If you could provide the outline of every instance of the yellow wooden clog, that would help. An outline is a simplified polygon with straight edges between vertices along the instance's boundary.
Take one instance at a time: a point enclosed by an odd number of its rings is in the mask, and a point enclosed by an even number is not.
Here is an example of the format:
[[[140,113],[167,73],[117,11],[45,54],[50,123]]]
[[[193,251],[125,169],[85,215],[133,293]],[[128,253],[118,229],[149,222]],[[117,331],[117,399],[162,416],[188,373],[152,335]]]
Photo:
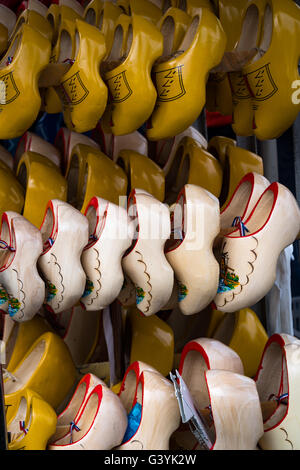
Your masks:
[[[20,213],[23,209],[25,200],[24,195],[24,190],[20,183],[11,171],[9,171],[3,167],[4,163],[0,168],[0,216],[2,216],[2,213],[8,210]]]
[[[59,18],[60,8],[58,4],[56,4],[52,3],[49,7],[47,13],[46,18],[50,25],[52,29],[53,34],[52,35],[52,42],[53,46],[56,43],[58,35],[58,27],[59,23],[58,18]]]
[[[163,170],[159,166],[146,156],[131,150],[123,150],[119,153],[119,157],[116,163],[122,168],[123,168],[127,176],[129,184],[127,192],[130,193],[132,189],[138,188],[146,191],[151,194],[157,199],[162,202],[165,196],[165,178]]]
[[[73,59],[76,49],[76,39],[75,35],[76,19],[80,19],[80,16],[70,8],[66,6],[59,7],[57,18],[52,20],[57,22],[57,38],[51,54],[50,62],[54,63],[58,62],[59,63],[66,61],[68,59]],[[51,16],[49,12],[47,17],[53,17]]]
[[[157,6],[150,0],[117,0],[117,5],[124,10],[126,14],[131,16],[136,14],[142,16],[148,20],[152,21],[155,24],[157,24],[161,17],[162,13],[161,9]]]
[[[160,20],[157,25],[159,29],[162,33],[164,38],[164,45],[163,56],[167,56],[179,50],[179,47],[184,37],[192,18],[187,14],[183,11],[177,8],[171,7],[166,11],[164,15]]]
[[[104,4],[103,0],[91,0],[87,5],[85,9],[83,17],[85,21],[89,24],[94,26],[99,27],[101,26],[100,22],[100,18],[102,14],[103,10],[103,4]]]
[[[213,338],[218,340],[227,345],[237,353],[242,360],[246,376],[253,377],[255,376],[264,348],[268,338],[267,334],[263,326],[254,311],[248,308],[234,313],[225,314],[214,333]]]
[[[149,365],[160,372],[162,375],[167,376],[172,369],[174,354],[174,335],[172,330],[164,321],[160,320],[156,314],[149,317],[143,317],[135,307],[128,309],[128,315],[129,327],[132,335],[130,355],[130,363],[137,361],[141,361]]]
[[[232,91],[233,105],[233,120],[232,127],[235,133],[240,136],[249,136],[253,135],[253,129],[254,111],[253,107],[252,96],[242,71],[230,72],[228,75]],[[242,52],[246,52],[259,47],[261,36],[263,19],[267,0],[251,2],[242,9],[242,21],[241,32],[237,43],[233,51]]]
[[[171,204],[176,201],[178,194],[185,184],[193,184],[202,187],[217,197],[220,195],[222,186],[222,167],[216,158],[208,152],[202,148],[200,144],[190,137],[184,137],[179,145],[172,165],[166,177],[167,202]]]
[[[76,372],[74,364],[69,351],[63,340],[55,334],[50,332],[46,332],[37,339],[12,371],[6,374],[4,381],[4,392],[5,404],[7,409],[6,416],[7,420],[11,419],[17,409],[20,398],[26,389],[30,388],[37,393],[54,408],[58,407],[66,397],[75,382],[76,376]]]
[[[23,24],[26,24],[37,31],[45,37],[48,41],[52,42],[53,32],[52,28],[48,20],[38,12],[34,10],[25,9],[19,16],[14,29],[11,36],[10,40],[13,41],[14,36],[15,36]]]
[[[26,322],[21,322],[23,323],[13,321],[8,315],[5,316],[4,323],[4,331],[3,340],[6,344],[6,370],[10,371],[14,369],[21,360],[33,343],[44,333],[51,330],[51,328],[47,323],[43,317],[37,314],[34,318]]]
[[[204,8],[194,17],[178,50],[171,58],[156,65],[153,70],[153,74],[158,95],[156,107],[148,124],[147,134],[148,140],[157,140],[172,137],[182,132],[188,127],[194,123],[204,107],[206,99],[206,84],[209,71],[221,61],[225,50],[226,36],[219,21],[212,12]]]
[[[57,417],[54,410],[39,394],[28,388],[26,388],[19,398],[15,408],[16,412],[7,423],[7,429],[10,439],[8,446],[8,450],[46,450],[47,444],[50,438],[54,433],[56,429]]]
[[[293,97],[294,89],[299,79],[298,66],[300,51],[298,38],[300,34],[300,7],[291,0],[269,0],[266,5],[263,23],[263,30],[258,52],[249,64],[242,69],[253,98],[254,116],[254,134],[259,140],[273,139],[277,138],[293,124],[300,110],[299,100]]]
[[[89,25],[83,21],[79,20],[75,20],[76,26],[74,34],[77,39],[77,52],[74,56],[73,60],[73,64],[66,74],[61,78],[60,85],[57,90],[62,101],[63,105],[64,120],[66,125],[70,130],[78,132],[86,132],[95,128],[105,109],[107,100],[108,92],[99,72],[101,61],[105,55],[105,39],[103,35],[96,27]]]
[[[25,152],[22,156],[19,162],[16,173],[18,179],[25,190],[25,203],[23,213],[24,217],[28,219],[34,225],[39,228],[42,222],[47,204],[50,199],[58,199],[66,201],[67,195],[67,183],[54,163],[47,158],[39,154],[32,152]]]
[[[123,135],[131,133],[136,130],[144,124],[150,116],[154,108],[157,94],[150,74],[153,63],[162,53],[163,45],[163,39],[162,35],[153,23],[138,15],[133,15],[132,20],[132,34],[128,34],[127,53],[126,59],[121,57],[122,49],[120,38],[120,32],[116,31],[115,40],[120,43],[120,48],[113,47],[112,52],[107,62],[116,62],[120,65],[105,73],[105,79],[110,91],[111,97],[111,105],[108,111],[109,115],[108,120],[110,124],[111,130],[115,135]]]
[[[225,161],[227,152],[227,148],[229,144],[230,145],[236,146],[236,141],[230,138],[226,137],[218,136],[214,136],[209,141],[207,150],[219,160],[223,168]]]
[[[49,61],[51,48],[50,42],[41,34],[29,26],[24,24],[17,33],[6,54],[2,59],[0,63],[0,81],[1,85],[0,108],[0,139],[8,139],[17,137],[21,135],[32,125],[36,118],[40,109],[41,103],[41,98],[39,94],[37,84],[40,73]]]
[[[228,204],[235,189],[240,181],[247,173],[254,172],[263,175],[263,161],[261,157],[252,152],[233,145],[228,145],[223,170],[223,181],[222,190],[220,196],[220,200],[221,210]]]
[[[119,205],[119,196],[126,196],[127,186],[127,177],[123,170],[104,154],[100,151],[86,145],[78,144],[73,149],[66,175],[68,182],[68,202],[84,213],[88,204],[92,197],[97,196]]]
[[[227,42],[226,51],[232,51],[236,45],[241,32],[243,17],[242,13],[249,2],[249,0],[239,0],[238,4],[236,1],[228,0],[219,0],[219,17],[223,28],[226,34],[227,38]]]

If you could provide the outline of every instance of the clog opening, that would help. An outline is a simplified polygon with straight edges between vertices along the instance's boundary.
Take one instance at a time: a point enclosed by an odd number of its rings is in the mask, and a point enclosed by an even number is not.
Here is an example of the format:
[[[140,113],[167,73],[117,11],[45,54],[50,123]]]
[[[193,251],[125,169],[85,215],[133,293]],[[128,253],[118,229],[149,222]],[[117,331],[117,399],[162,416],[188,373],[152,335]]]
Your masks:
[[[127,177],[127,197],[129,196],[132,189],[133,189],[131,186],[131,172],[130,163],[127,167],[125,160],[120,156],[117,161],[117,165],[121,168],[122,168],[125,173]]]
[[[104,18],[104,12],[103,9],[100,15],[99,22],[98,26],[99,30],[102,30]]]
[[[78,156],[75,152],[72,156],[68,173],[67,178],[67,183],[68,187],[67,194],[67,202],[76,207],[80,205],[78,204],[77,203],[77,194],[79,182],[79,160]]]
[[[131,23],[128,27],[127,37],[125,53],[125,57],[127,57],[130,51],[132,45],[133,39],[133,28]]]
[[[10,433],[10,442],[12,442],[20,438],[24,437],[25,434],[23,430],[20,429],[20,423],[22,427],[22,423],[26,423],[27,409],[27,402],[26,398],[22,395],[19,406],[15,415],[13,419],[10,423],[7,428],[8,433]]]
[[[179,0],[179,3],[178,8],[184,11],[187,11],[187,1],[185,0]]]
[[[89,226],[89,238],[96,234],[96,229],[98,220],[96,208],[92,205],[90,205],[87,210],[87,211],[85,215],[87,217]],[[99,220],[100,224],[102,223]]]
[[[111,62],[114,63],[119,61],[122,55],[123,36],[124,34],[123,27],[120,25],[118,25],[114,33],[114,38],[112,47],[110,53],[108,57],[107,62]]]
[[[190,48],[197,32],[201,19],[202,14],[200,13],[194,17],[188,29],[182,42],[179,47],[179,52],[183,53]]]
[[[228,156],[226,154],[223,169],[223,176],[221,192],[219,197],[220,207],[222,207],[225,203],[227,199],[229,194],[230,184],[230,165]]]
[[[171,16],[167,16],[164,21],[161,28],[161,32],[163,36],[163,56],[167,56],[171,54],[173,51],[173,47],[175,28],[175,22],[173,17]]]
[[[188,183],[190,171],[190,154],[187,152],[183,157],[181,161],[181,164],[177,175],[176,186],[172,189],[176,192],[178,192]]]
[[[62,426],[69,425],[71,421],[73,421],[77,415],[83,403],[86,394],[88,389],[87,383],[84,381],[80,383],[66,409],[58,417],[57,425]],[[63,437],[55,434],[51,440],[53,441],[61,437]]]
[[[53,214],[52,209],[51,207],[48,207],[41,227],[40,228],[40,232],[41,232],[44,249],[46,248],[48,249],[49,248],[49,244],[48,242],[51,237],[53,233],[54,225],[54,218]]]
[[[26,164],[23,162],[20,166],[19,171],[17,175],[17,178],[20,183],[25,190],[27,189],[27,183],[28,177]]]
[[[134,370],[130,370],[126,376],[125,381],[122,387],[122,390],[119,396],[122,403],[128,415],[132,407],[135,399],[135,395],[137,382],[137,376],[135,371]]]
[[[72,439],[73,443],[78,441],[87,434],[97,414],[100,398],[98,393],[93,393],[89,398],[84,409],[82,414],[77,424],[80,429],[77,433],[75,430],[72,434]]]
[[[246,210],[248,205],[251,194],[252,194],[253,188],[251,181],[245,180],[237,187],[232,198],[226,207],[226,208],[221,212],[225,214],[227,208],[234,214],[234,218],[239,216],[242,217]]]
[[[31,377],[35,372],[41,361],[45,352],[46,346],[46,341],[43,339],[36,343],[34,348],[25,359],[20,362],[16,369],[14,369],[13,373],[16,379],[11,378],[7,379],[4,383],[4,393],[9,394],[14,393],[23,388],[25,384],[27,384]]]
[[[266,190],[261,197],[252,212],[248,218],[245,222],[245,225],[248,231],[247,236],[252,235],[261,230],[265,225],[269,219],[272,213],[273,208],[276,200],[273,190]],[[231,237],[240,237],[240,232],[241,231],[237,230],[229,235]]]
[[[253,4],[247,10],[243,22],[241,35],[238,43],[236,47],[237,51],[249,51],[252,49],[257,47],[257,44],[259,32],[259,11],[257,6]]]
[[[173,185],[176,180],[184,152],[184,145],[182,144],[177,147],[172,164],[169,171],[166,176],[165,181],[166,194],[170,193],[172,191],[173,193]],[[173,201],[175,200],[171,201],[169,202],[175,202]]]
[[[84,171],[84,175],[83,184],[81,190],[79,191],[79,195],[77,203],[77,209],[81,210],[81,207],[82,209],[84,203],[85,197],[87,191],[87,187],[90,170],[88,162],[85,165]]]
[[[14,58],[16,55],[18,50],[21,43],[21,34],[17,34],[19,35],[15,36],[13,41],[4,57],[2,59],[0,63],[0,69],[4,68],[13,63]]]
[[[168,9],[172,7],[172,3],[171,0],[164,0],[163,3],[162,12],[165,13]]]
[[[224,316],[216,330],[213,336],[213,338],[221,342],[226,345],[229,345],[233,336],[236,324],[236,313],[228,313],[224,315]]]
[[[15,245],[14,234],[14,230],[10,231],[9,225],[6,217],[2,216],[1,229],[1,233],[0,235],[1,241],[10,246],[14,247]],[[14,256],[14,253],[12,252],[8,249],[0,249],[0,270],[4,269],[7,264],[8,264],[10,259]]]
[[[55,29],[55,21],[54,17],[52,13],[48,13],[47,17],[46,18],[50,25],[54,33]]]
[[[278,425],[284,418],[288,410],[288,395],[289,391],[288,382],[287,364],[284,350],[281,344],[276,341],[272,341],[266,348],[263,356],[260,371],[259,369],[256,384],[260,401],[263,405],[264,417],[264,429],[266,431]],[[275,403],[275,408],[271,406],[269,410],[267,404],[271,405]],[[281,400],[278,399],[281,397],[286,397]]]
[[[181,375],[184,381],[187,385],[193,399],[193,401],[198,411],[199,411],[208,407],[210,403],[206,385],[205,375],[204,372],[209,369],[205,360],[200,351],[196,350],[189,350],[184,359],[183,367]]]
[[[165,248],[166,253],[175,249],[181,244],[184,239],[185,233],[185,229],[184,225],[185,219],[185,197],[183,193],[182,193],[176,203],[173,211],[171,214],[171,231],[170,238],[166,241]]]
[[[75,35],[75,45],[74,60],[76,60],[79,52],[80,44],[80,36],[78,30],[76,30]]]
[[[156,157],[155,159],[156,163],[162,167],[164,167],[166,164],[168,160],[174,145],[175,138],[173,137],[174,138],[166,139],[163,141],[159,142],[159,147],[157,147]]]
[[[27,147],[28,133],[25,133],[20,140],[18,144],[17,149],[15,155],[15,165],[17,164],[24,152],[25,153],[27,151]]]
[[[253,63],[260,59],[268,50],[271,44],[273,32],[273,13],[270,4],[267,4],[267,5],[265,9],[263,21],[263,32],[262,39],[259,45],[258,52],[254,57],[252,60],[252,64]]]
[[[128,207],[127,211],[129,219],[133,225],[134,227],[134,232],[132,244],[131,246],[126,253],[127,255],[133,249],[137,242],[139,229],[138,220],[138,214],[137,207],[135,199],[135,197],[129,197],[128,202]]]
[[[122,443],[126,443],[135,435],[138,430],[140,426],[142,415],[143,393],[142,383],[139,382],[136,389],[136,395],[135,400],[128,414],[128,423],[126,431]]]
[[[96,26],[96,14],[94,10],[95,9],[89,8],[86,13],[85,17],[85,21],[89,24],[95,26]]]
[[[73,57],[72,50],[73,52],[73,46],[72,39],[68,31],[63,29],[60,36],[59,41],[60,41],[59,48],[59,52],[57,62],[62,63],[66,61],[68,59],[72,59]]]

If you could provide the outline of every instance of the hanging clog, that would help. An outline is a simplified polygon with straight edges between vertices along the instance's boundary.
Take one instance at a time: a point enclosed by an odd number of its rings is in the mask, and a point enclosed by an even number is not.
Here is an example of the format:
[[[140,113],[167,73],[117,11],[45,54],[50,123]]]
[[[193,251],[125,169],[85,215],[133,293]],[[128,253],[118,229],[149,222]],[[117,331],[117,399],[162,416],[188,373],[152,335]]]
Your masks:
[[[179,307],[183,314],[191,315],[201,311],[211,302],[216,294],[218,287],[219,265],[212,252],[212,244],[219,232],[219,203],[215,196],[202,188],[194,185],[185,185],[178,197],[172,220],[172,238],[168,243],[165,250],[166,257],[174,270],[176,278],[179,284]]]
[[[133,243],[131,247],[123,258],[122,263],[123,269],[126,274],[136,286],[136,303],[137,307],[146,317],[155,314],[167,303],[171,296],[173,288],[174,278],[174,273],[164,254],[164,246],[167,239],[169,238],[171,229],[169,210],[159,201],[151,195],[141,190],[137,189],[132,191],[128,199],[128,215],[133,220],[135,230]]]
[[[37,267],[37,262],[39,257],[42,252],[42,241],[40,231],[20,214],[10,211],[8,211],[2,214],[1,225],[1,249],[3,250],[1,258],[0,281],[9,296],[8,314],[16,321],[21,322],[31,320],[43,304],[45,293],[45,285],[38,272]],[[24,249],[28,258],[27,263],[24,263]]]
[[[86,208],[92,197],[97,196],[119,205],[122,196],[126,201],[127,179],[125,172],[108,157],[98,150],[83,144],[77,144],[73,149],[67,170],[66,175],[68,182],[68,202],[73,205],[83,213],[85,213]],[[101,179],[101,185],[98,184]]]
[[[272,287],[276,279],[276,269],[278,258],[282,250],[294,242],[300,230],[300,212],[297,202],[291,192],[284,186],[278,183],[272,183],[263,193],[247,219],[237,223],[232,232],[222,238],[220,276],[218,292],[214,300],[217,309],[226,312],[233,312],[255,304],[265,296]]]
[[[130,16],[137,15],[143,16],[146,19],[153,22],[155,24],[157,24],[161,17],[162,13],[161,9],[157,6],[150,0],[117,0],[117,5],[124,10],[125,13]]]
[[[248,308],[232,313],[226,313],[219,323],[213,335],[213,338],[225,344],[237,353],[242,360],[245,372],[245,375],[253,378],[257,370],[260,359],[268,338],[268,336],[263,326],[254,311]]]
[[[39,228],[42,222],[47,204],[50,199],[55,199],[66,200],[67,194],[67,183],[54,163],[47,158],[39,154],[32,152],[25,152],[22,156],[19,162],[16,173],[18,179],[25,190],[25,202],[23,214],[29,221]]]
[[[164,41],[164,47],[162,55],[167,56],[179,50],[179,47],[184,37],[192,18],[187,14],[183,11],[179,9],[174,7],[170,7],[165,13],[158,23],[157,25],[159,29],[163,35]]]
[[[56,427],[57,417],[53,408],[38,394],[30,389],[26,388],[19,398],[15,413],[7,423],[7,431],[10,437],[10,441],[8,444],[8,450],[46,450],[48,441],[55,431]]]
[[[209,140],[207,150],[219,160],[223,168],[224,166],[227,153],[227,147],[230,145],[236,146],[236,141],[233,139],[227,137],[219,136],[214,136]]]
[[[52,41],[53,31],[51,26],[45,17],[41,15],[41,14],[34,10],[25,9],[20,15],[17,20],[16,24],[10,38],[11,41],[13,41],[15,36],[22,26],[24,24],[26,24],[38,32],[46,38],[50,42]]]
[[[220,62],[224,54],[226,41],[225,34],[218,19],[207,9],[202,9],[193,19],[177,52],[171,58],[156,65],[153,69],[153,74],[157,91],[157,100],[156,107],[147,125],[147,136],[149,140],[157,140],[172,137],[182,132],[196,121],[206,102],[205,89],[209,71]]]
[[[37,86],[38,78],[42,70],[48,63],[50,58],[51,46],[50,42],[41,34],[37,31],[24,23],[17,33],[6,54],[2,59],[0,63],[0,81],[1,85],[0,102],[0,139],[9,139],[21,136],[34,122],[40,109],[41,101]]]
[[[85,288],[86,276],[81,263],[81,256],[84,248],[88,242],[88,221],[79,211],[68,204],[57,199],[51,199],[47,205],[43,221],[40,228],[43,244],[43,249],[40,257],[38,261],[38,266],[46,284],[46,294],[45,303],[47,307],[57,314],[74,306],[81,297]]]
[[[128,41],[126,55],[122,57],[122,47],[118,49],[113,47],[111,56],[107,59],[108,63],[119,63],[111,70],[106,72],[104,77],[111,94],[111,106],[108,111],[111,114],[109,119],[111,130],[115,135],[123,135],[133,132],[142,126],[150,116],[154,108],[157,94],[150,74],[151,68],[156,59],[162,55],[163,41],[162,35],[153,23],[138,15],[133,15],[132,20],[132,33],[128,37]],[[114,40],[118,41],[118,35],[116,35]]]
[[[63,75],[60,81],[60,85],[56,89],[62,101],[65,124],[70,130],[78,132],[86,132],[95,128],[105,109],[106,105],[108,92],[99,72],[100,64],[105,54],[105,38],[96,28],[80,20],[75,20],[76,26],[74,33],[78,40],[76,51],[72,58],[72,64],[67,73]]]
[[[266,5],[263,23],[263,31],[258,51],[254,58],[242,69],[253,99],[254,117],[253,127],[255,136],[260,140],[275,139],[282,135],[294,122],[300,110],[299,100],[293,99],[294,86],[299,80],[298,64],[299,56],[299,44],[296,39],[300,33],[300,7],[291,0],[284,1],[280,0],[270,0]]]
[[[260,448],[264,450],[300,450],[300,443],[298,430],[299,416],[298,402],[299,392],[299,352],[300,342],[298,338],[285,334],[273,334],[267,343],[262,356],[255,379],[258,392],[261,402],[265,403],[274,404],[275,408],[271,408],[271,412],[264,416],[264,434],[259,442]]]
[[[28,151],[37,153],[46,157],[53,162],[56,166],[61,167],[61,157],[59,152],[53,145],[46,141],[36,134],[31,132],[27,131],[22,137],[19,142],[16,151],[14,159],[14,166],[16,170],[20,159],[23,154]]]
[[[20,398],[26,389],[30,389],[36,392],[55,409],[60,405],[70,391],[75,381],[76,375],[75,367],[68,349],[61,338],[55,334],[50,332],[46,332],[37,339],[12,371],[6,374],[8,376],[4,378],[4,392],[5,404],[7,408],[6,417],[8,421],[16,411]]]
[[[118,158],[116,162],[125,172],[130,183],[130,187],[128,188],[128,192],[136,188],[142,189],[154,196],[159,201],[163,202],[165,198],[165,178],[163,170],[154,162],[146,156],[131,150],[122,150],[119,154]]]
[[[133,231],[126,210],[108,201],[97,197],[93,197],[87,206],[85,214],[89,224],[89,241],[82,254],[81,260],[83,268],[86,274],[86,288],[82,297],[81,302],[85,309],[89,311],[101,310],[108,306],[116,299],[120,292],[124,281],[124,277],[121,264],[122,257],[131,244],[133,235]]]
[[[111,391],[107,386],[98,384],[91,392],[78,415],[73,414],[73,418],[69,425],[69,432],[49,445],[49,450],[109,450],[114,448],[121,443],[123,437],[127,426],[127,418],[125,410],[118,396]]]

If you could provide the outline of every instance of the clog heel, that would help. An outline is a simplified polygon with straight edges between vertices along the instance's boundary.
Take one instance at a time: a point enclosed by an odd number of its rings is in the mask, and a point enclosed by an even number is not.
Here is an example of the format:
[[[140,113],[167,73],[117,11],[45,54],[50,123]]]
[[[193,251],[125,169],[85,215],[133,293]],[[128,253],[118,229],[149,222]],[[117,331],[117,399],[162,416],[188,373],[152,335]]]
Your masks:
[[[0,100],[0,139],[8,139],[21,136],[33,123],[37,116],[41,106],[41,98],[38,91],[38,79],[41,72],[48,63],[50,58],[51,46],[50,42],[41,34],[29,26],[24,24],[16,35],[6,54],[2,59],[0,63],[0,81],[4,87],[5,93],[5,100]]]
[[[226,41],[225,34],[219,21],[211,11],[204,9],[194,17],[178,50],[170,59],[154,66],[153,73],[157,91],[157,100],[156,107],[147,126],[147,136],[149,140],[157,140],[172,137],[182,132],[188,127],[193,124],[203,109],[206,100],[205,89],[209,71],[220,62],[224,53]]]
[[[137,385],[134,399],[129,416],[129,424],[131,421],[130,417],[136,415],[140,417],[138,427],[129,426],[124,437],[123,443],[116,450],[168,450],[170,437],[173,432],[178,428],[180,421],[180,416],[179,409],[172,384],[159,373],[148,370],[143,370]]]
[[[72,59],[72,65],[65,75],[63,75],[60,82],[60,87],[56,88],[63,104],[63,108],[65,124],[70,130],[78,132],[86,132],[95,128],[105,109],[108,95],[107,89],[99,73],[100,64],[106,52],[105,41],[103,34],[94,27],[80,20],[75,20],[76,26],[74,34],[78,41],[77,48]]]
[[[122,257],[131,244],[133,235],[133,228],[131,228],[130,222],[125,209],[98,197],[94,197],[88,204],[85,214],[89,224],[89,241],[83,251],[81,259],[82,265],[87,277],[86,286],[81,302],[85,309],[89,311],[101,310],[108,306],[116,299],[120,292],[124,281],[124,277],[121,264]]]
[[[300,442],[298,430],[299,416],[298,398],[299,394],[299,357],[300,340],[294,337],[286,334],[274,334],[269,340],[265,347],[258,369],[255,379],[258,392],[261,402],[268,404],[270,408],[268,413],[264,415],[264,434],[259,442],[260,448],[264,450],[300,450]]]
[[[16,407],[16,414],[7,422],[7,430],[10,437],[10,441],[8,445],[8,450],[46,450],[48,441],[55,431],[56,427],[57,417],[53,408],[40,396],[35,392],[29,389],[25,389],[21,395],[18,403]]]
[[[282,135],[294,122],[300,110],[299,100],[293,99],[293,90],[299,80],[298,64],[300,53],[299,43],[296,39],[300,33],[300,8],[294,1],[270,0],[266,5],[263,23],[263,31],[259,49],[253,60],[242,69],[253,99],[254,117],[254,135],[261,140],[274,139]],[[288,49],[289,53],[282,53]]]
[[[4,392],[5,404],[7,408],[6,417],[8,421],[16,411],[20,398],[26,389],[30,389],[36,392],[55,409],[62,403],[71,389],[75,381],[76,375],[76,370],[72,359],[68,349],[61,338],[55,334],[50,332],[46,332],[37,339],[12,371],[6,374],[4,381]]]
[[[41,235],[38,229],[22,216],[12,211],[7,211],[2,215],[1,224],[1,242],[3,250],[1,262],[0,276],[0,280],[8,294],[9,298],[8,314],[16,321],[22,322],[31,320],[42,306],[45,293],[45,285],[38,272],[37,267],[37,262],[39,257],[42,252],[42,242]],[[26,252],[27,262],[24,264],[24,249]]]
[[[116,135],[121,135],[128,134],[136,130],[144,124],[150,116],[154,108],[157,95],[150,73],[154,62],[161,56],[163,48],[163,39],[162,35],[153,23],[138,15],[134,15],[132,19],[132,32],[128,36],[126,56],[121,57],[122,29],[116,29],[115,40],[120,43],[120,48],[113,46],[111,55],[107,60],[108,63],[119,64],[105,73],[104,77],[111,94],[111,106],[109,111],[110,115],[109,120],[112,133]]]
[[[43,250],[38,261],[38,265],[41,273],[45,280],[47,290],[46,292],[45,305],[57,314],[74,306],[80,298],[84,291],[85,287],[86,277],[81,262],[82,251],[88,242],[88,222],[84,215],[70,205],[62,201],[54,199],[49,202],[46,209],[44,219],[40,229],[43,242]]]

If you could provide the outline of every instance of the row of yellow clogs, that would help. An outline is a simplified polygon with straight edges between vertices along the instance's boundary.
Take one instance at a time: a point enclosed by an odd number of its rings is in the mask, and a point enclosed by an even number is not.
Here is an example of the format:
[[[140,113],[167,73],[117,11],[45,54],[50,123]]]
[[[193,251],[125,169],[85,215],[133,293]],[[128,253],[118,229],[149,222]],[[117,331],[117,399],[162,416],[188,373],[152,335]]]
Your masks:
[[[6,139],[20,136],[33,124],[41,108],[41,87],[46,111],[50,111],[53,97],[59,97],[66,126],[78,132],[84,132],[94,129],[101,117],[107,129],[118,136],[134,132],[148,121],[148,139],[155,140],[176,135],[184,130],[196,120],[205,104],[205,84],[208,72],[221,61],[225,49],[226,37],[218,18],[207,8],[197,8],[192,17],[176,8],[167,11],[159,26],[155,19],[144,14],[143,5],[134,0],[129,5],[131,16],[125,14],[120,7],[112,3],[92,0],[86,10],[86,17],[82,17],[69,7],[62,5],[52,5],[43,21],[39,22],[37,16],[42,16],[35,11],[25,10],[18,19],[7,50],[0,62],[2,90],[1,109],[1,138]],[[169,45],[173,38],[169,25],[170,21],[176,22],[179,14],[183,28],[174,28],[175,44]],[[150,1],[142,0],[148,10],[156,8]],[[154,81],[150,78],[153,71]]]
[[[124,205],[125,197],[134,188],[144,189],[159,200],[174,203],[180,190],[185,183],[198,185],[220,198],[221,207],[229,201],[237,184],[245,174],[252,171],[263,175],[263,161],[258,155],[236,146],[236,142],[230,139],[219,137],[211,139],[207,147],[207,142],[197,130],[191,127],[173,139],[160,140],[152,150],[146,139],[138,131],[122,137],[104,133],[100,127],[94,135],[94,140],[84,135],[72,132],[65,128],[60,129],[55,141],[55,146],[30,132],[26,132],[20,140],[14,159],[3,147],[0,147],[0,170],[1,184],[0,211],[9,210],[20,212],[33,224],[40,228],[48,201],[55,198],[69,202],[84,213],[92,196],[98,196],[114,203]],[[15,168],[17,180],[9,169]],[[97,184],[100,178],[103,184]]]
[[[150,365],[140,361],[133,362],[125,373],[118,396],[112,392],[102,380],[90,373],[81,379],[72,395],[65,399],[65,408],[56,416],[45,380],[45,364],[53,361],[53,353],[60,359],[65,359],[59,338],[51,333],[45,333],[33,344],[12,373],[8,373],[4,383],[8,428],[10,440],[9,449],[43,450],[48,445],[49,450],[102,450],[116,448],[120,450],[166,450],[170,449],[202,450],[203,446],[196,439],[187,426],[181,425],[179,408],[171,382]],[[195,407],[203,422],[206,435],[210,443],[208,450],[254,450],[258,449],[283,450],[299,449],[299,438],[297,430],[298,413],[299,340],[289,335],[275,334],[266,342],[254,380],[245,376],[241,359],[232,349],[216,339],[198,338],[186,344],[180,358],[179,375],[184,381],[191,395]],[[65,386],[54,377],[52,387],[60,396],[66,395]],[[35,359],[28,368],[28,360]]]
[[[237,135],[246,136],[254,135],[261,140],[277,138],[293,124],[300,110],[298,60],[300,52],[298,39],[300,32],[300,8],[293,0],[265,0],[239,1],[239,8],[232,2],[221,0],[219,8],[221,22],[228,39],[226,50],[241,54],[253,52],[241,69],[225,73],[212,74],[208,83],[207,107],[211,110],[217,110],[226,115],[233,114],[233,129]]]

